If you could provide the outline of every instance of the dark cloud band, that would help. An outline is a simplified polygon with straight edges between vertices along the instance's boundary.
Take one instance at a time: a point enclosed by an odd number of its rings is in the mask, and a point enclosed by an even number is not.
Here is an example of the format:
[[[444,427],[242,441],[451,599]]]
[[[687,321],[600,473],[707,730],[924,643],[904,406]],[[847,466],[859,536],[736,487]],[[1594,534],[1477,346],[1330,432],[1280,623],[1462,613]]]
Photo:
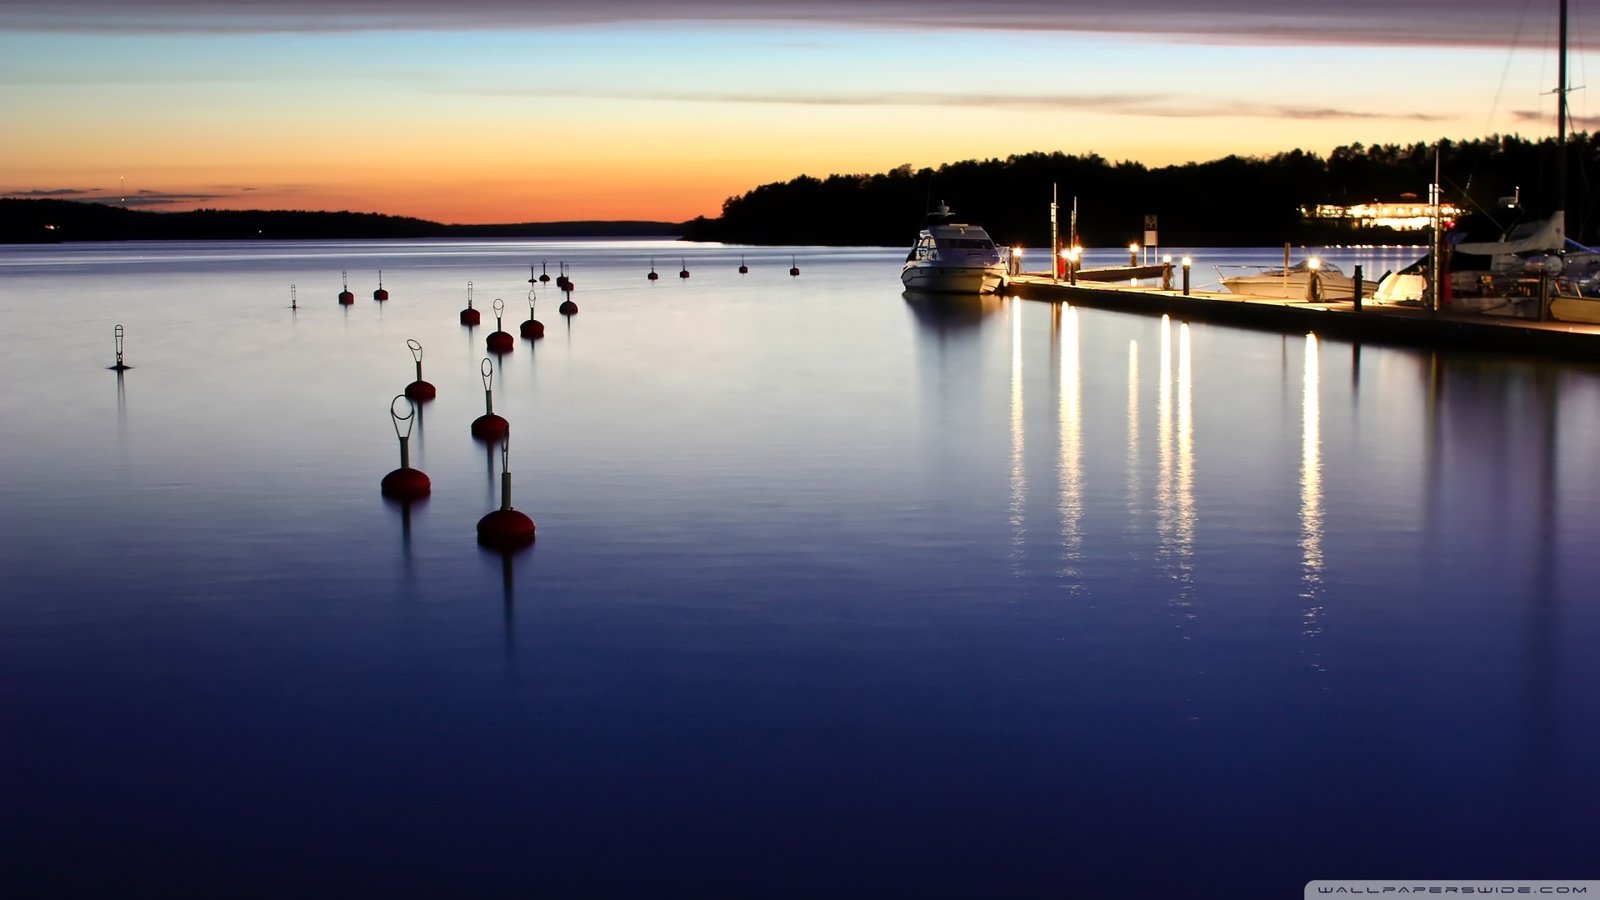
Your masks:
[[[1543,34],[1554,13],[1492,0],[1344,0],[1337,4],[1299,4],[1262,0],[1128,0],[1109,13],[1103,0],[1008,0],[979,4],[949,0],[885,0],[764,3],[701,0],[661,3],[651,0],[594,0],[530,3],[519,0],[461,0],[448,4],[410,0],[10,0],[0,7],[0,29],[11,31],[134,32],[326,31],[532,29],[582,25],[712,23],[753,25],[804,24],[884,28],[1036,31],[1114,34],[1212,42],[1386,46],[1507,46],[1508,34]]]

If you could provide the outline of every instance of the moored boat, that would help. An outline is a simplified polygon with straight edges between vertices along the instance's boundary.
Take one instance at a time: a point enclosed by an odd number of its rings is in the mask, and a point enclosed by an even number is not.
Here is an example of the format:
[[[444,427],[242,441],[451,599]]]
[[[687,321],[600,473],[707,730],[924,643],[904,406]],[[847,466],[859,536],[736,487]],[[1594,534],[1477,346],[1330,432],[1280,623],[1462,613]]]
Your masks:
[[[1355,290],[1354,280],[1336,266],[1313,258],[1285,267],[1226,267],[1252,270],[1234,275],[1225,274],[1221,266],[1217,267],[1222,285],[1232,293],[1259,297],[1292,300],[1323,301],[1353,300]],[[1370,297],[1377,288],[1376,282],[1364,281],[1362,287],[1362,297]]]
[[[946,205],[941,204],[938,210],[930,215],[915,244],[907,255],[901,274],[902,283],[909,290],[942,293],[983,294],[996,292],[1004,285],[1006,273],[1005,257],[982,227],[956,221]]]

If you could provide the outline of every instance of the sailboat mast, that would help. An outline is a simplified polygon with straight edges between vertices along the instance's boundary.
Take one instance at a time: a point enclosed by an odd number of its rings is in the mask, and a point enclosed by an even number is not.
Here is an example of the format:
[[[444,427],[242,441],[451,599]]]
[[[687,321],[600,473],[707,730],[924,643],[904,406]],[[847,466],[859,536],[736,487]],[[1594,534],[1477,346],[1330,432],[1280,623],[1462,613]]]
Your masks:
[[[1555,186],[1556,211],[1562,215],[1561,232],[1563,239],[1565,234],[1564,212],[1567,188],[1566,128],[1568,115],[1568,78],[1567,67],[1568,45],[1568,0],[1560,0],[1558,26],[1559,55],[1558,60],[1558,86],[1556,91],[1558,100],[1558,125],[1557,160]]]

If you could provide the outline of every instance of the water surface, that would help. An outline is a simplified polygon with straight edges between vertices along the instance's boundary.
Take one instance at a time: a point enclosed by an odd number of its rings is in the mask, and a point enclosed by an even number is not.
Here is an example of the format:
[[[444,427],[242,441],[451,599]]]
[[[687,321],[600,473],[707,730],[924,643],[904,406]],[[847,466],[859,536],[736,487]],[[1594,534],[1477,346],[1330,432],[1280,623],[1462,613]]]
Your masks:
[[[1600,371],[1593,366],[1354,344],[1004,298],[955,301],[901,294],[898,249],[740,248],[657,242],[455,241],[76,245],[0,248],[0,516],[0,695],[6,879],[26,896],[163,891],[174,895],[979,896],[1245,891],[1241,896],[1295,896],[1311,878],[1593,878],[1600,790],[1595,764],[1600,520]],[[509,419],[513,503],[538,521],[538,543],[510,558],[477,547],[473,526],[500,502],[499,454],[468,435],[486,400],[479,369],[497,298],[515,335],[539,268],[570,271],[580,313],[563,319],[553,285],[537,292],[547,337],[493,361],[493,410]],[[406,509],[381,499],[377,483],[399,460],[388,404],[415,375],[406,339],[422,342],[424,376],[439,387],[411,436],[411,461],[433,478],[433,497]],[[1214,262],[1274,262],[1282,250],[1194,251],[1198,287]],[[1401,250],[1330,252],[1373,276],[1411,261]],[[125,326],[128,372],[112,373],[114,324]],[[468,288],[485,325],[458,325]],[[355,305],[334,302],[347,277]]]

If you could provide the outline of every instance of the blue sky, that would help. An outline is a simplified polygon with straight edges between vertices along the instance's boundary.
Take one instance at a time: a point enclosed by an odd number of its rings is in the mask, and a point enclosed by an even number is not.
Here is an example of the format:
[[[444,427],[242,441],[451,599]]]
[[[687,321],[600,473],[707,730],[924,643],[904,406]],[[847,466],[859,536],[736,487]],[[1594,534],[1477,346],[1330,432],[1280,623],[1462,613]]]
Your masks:
[[[1051,150],[1162,164],[1301,148],[1325,153],[1339,144],[1409,142],[1513,132],[1535,137],[1554,133],[1554,3],[1422,3],[1266,4],[1243,2],[1093,4],[1078,2],[976,4],[883,2],[790,4],[497,3],[472,0],[440,6],[386,2],[103,2],[8,0],[0,10],[0,195],[102,198],[113,193],[154,208],[231,207],[358,209],[460,222],[574,218],[681,218],[717,212],[723,199],[768,181]],[[1573,85],[1584,85],[1594,0],[1572,4]],[[1590,122],[1585,92],[1572,95],[1578,128]]]

